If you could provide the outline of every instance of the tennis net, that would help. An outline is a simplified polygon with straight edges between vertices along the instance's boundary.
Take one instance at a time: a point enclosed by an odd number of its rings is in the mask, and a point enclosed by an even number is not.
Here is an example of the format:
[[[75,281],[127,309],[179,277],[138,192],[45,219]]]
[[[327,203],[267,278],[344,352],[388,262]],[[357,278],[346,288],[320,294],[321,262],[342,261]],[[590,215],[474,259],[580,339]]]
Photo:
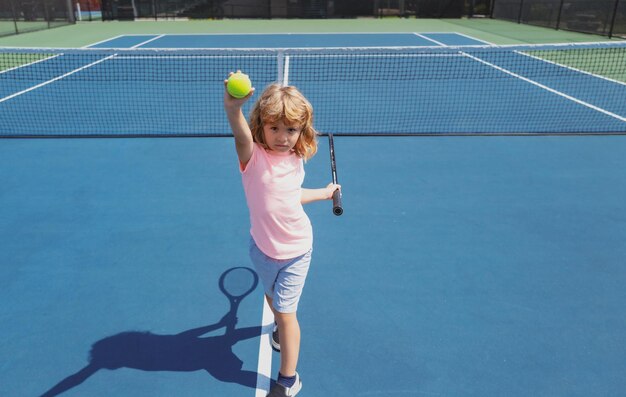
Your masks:
[[[202,49],[48,49],[0,48],[0,137],[104,136],[224,136],[231,134],[222,108],[223,82],[229,71],[240,69],[249,74],[258,92],[272,82],[296,85],[309,99],[315,108],[315,125],[319,131],[343,135],[494,134],[575,134],[626,133],[626,42],[606,42],[602,43],[548,45],[316,49],[246,49],[228,50]],[[251,100],[243,110],[250,111]]]

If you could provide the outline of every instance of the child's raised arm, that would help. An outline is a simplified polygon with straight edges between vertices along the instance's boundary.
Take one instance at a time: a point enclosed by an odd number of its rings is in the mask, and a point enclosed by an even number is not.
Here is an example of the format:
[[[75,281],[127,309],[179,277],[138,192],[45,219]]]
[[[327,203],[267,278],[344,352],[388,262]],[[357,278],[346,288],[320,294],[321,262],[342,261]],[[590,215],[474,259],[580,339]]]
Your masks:
[[[246,97],[239,99],[233,97],[227,92],[226,88],[227,80],[224,80],[224,106],[235,140],[237,154],[240,162],[245,166],[252,156],[253,144],[252,134],[245,117],[241,109],[244,104],[254,93],[254,87]],[[229,76],[233,74],[232,71]]]

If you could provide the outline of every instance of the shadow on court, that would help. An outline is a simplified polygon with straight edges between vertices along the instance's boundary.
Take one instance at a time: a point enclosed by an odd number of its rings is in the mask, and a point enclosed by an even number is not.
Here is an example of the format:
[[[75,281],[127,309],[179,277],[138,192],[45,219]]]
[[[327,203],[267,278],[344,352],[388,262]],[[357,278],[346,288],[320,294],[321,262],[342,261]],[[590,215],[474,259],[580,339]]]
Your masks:
[[[262,330],[261,326],[236,329],[238,306],[242,299],[254,290],[258,283],[258,276],[248,268],[232,268],[223,273],[220,279],[220,290],[229,298],[231,305],[229,312],[217,323],[184,331],[174,335],[160,335],[149,332],[133,331],[122,332],[97,341],[92,345],[89,362],[84,368],[62,380],[40,397],[57,396],[81,384],[101,369],[114,370],[122,368],[128,368],[146,371],[161,371],[188,372],[204,370],[222,382],[235,383],[252,388],[256,388],[257,372],[242,370],[243,362],[232,352],[232,347],[240,341],[260,336]],[[233,280],[224,287],[224,281],[229,274],[235,274],[237,269],[244,269],[248,272],[242,277]],[[225,335],[207,337],[201,336],[221,328],[226,328]],[[233,288],[238,287],[246,294],[234,294],[228,292],[228,284]]]

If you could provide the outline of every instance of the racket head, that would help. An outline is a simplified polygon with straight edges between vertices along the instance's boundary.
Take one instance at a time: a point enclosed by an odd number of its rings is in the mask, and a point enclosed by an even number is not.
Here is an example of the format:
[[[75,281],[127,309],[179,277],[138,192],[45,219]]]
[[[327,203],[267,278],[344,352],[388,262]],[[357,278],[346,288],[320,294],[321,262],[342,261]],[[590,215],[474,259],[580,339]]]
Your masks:
[[[220,290],[231,300],[240,300],[255,290],[258,284],[259,280],[257,273],[252,269],[245,267],[235,267],[226,271],[220,276],[219,283]]]

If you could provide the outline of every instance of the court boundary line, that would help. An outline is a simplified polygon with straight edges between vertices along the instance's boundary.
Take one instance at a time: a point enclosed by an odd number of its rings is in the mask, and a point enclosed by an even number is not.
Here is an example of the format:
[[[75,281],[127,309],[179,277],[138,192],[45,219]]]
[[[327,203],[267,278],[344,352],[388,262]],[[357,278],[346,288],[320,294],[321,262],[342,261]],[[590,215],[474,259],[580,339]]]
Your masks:
[[[199,56],[191,55],[127,55],[121,54],[116,57],[116,60],[139,59],[201,59],[231,58],[234,57],[231,55],[197,55]],[[273,55],[255,55],[233,56],[238,58],[249,57],[256,59],[261,58],[266,58],[275,59],[277,55],[271,54]]]
[[[463,57],[458,53],[452,53],[430,54],[373,54],[368,54],[297,54],[289,55],[294,57],[303,58],[339,58],[343,57],[356,58],[423,58],[455,57]]]
[[[84,48],[84,50],[92,50],[96,51],[101,50],[118,51],[127,50],[161,52],[181,52],[206,51],[232,53],[241,52],[281,52],[298,51],[302,52],[307,51],[327,51],[350,50],[356,51],[363,50],[374,50],[378,51],[391,50],[423,50],[461,47],[462,48],[485,48],[489,47],[502,48],[506,46],[471,45],[455,46],[429,45],[431,46],[379,46],[339,47],[244,47],[241,48],[237,47],[228,48],[220,47],[198,47],[176,48],[161,48],[157,47],[153,48],[108,47],[88,48]],[[21,47],[26,50],[43,50],[46,48],[34,47]],[[63,50],[76,50],[76,48],[72,49],[64,49]],[[20,47],[13,47],[17,49]]]
[[[108,41],[116,40],[117,39],[125,36],[127,35],[119,35],[117,36],[99,41],[85,46],[79,48],[93,48],[93,46],[104,43]]]
[[[388,58],[404,58],[429,57],[433,58],[442,57],[461,57],[461,55],[457,53],[444,53],[442,54],[299,54],[287,55],[287,57],[293,57],[304,58],[308,57],[321,58],[338,58],[342,57],[359,58],[375,58],[379,57]],[[233,55],[201,55],[197,56],[191,55],[170,55],[172,56],[162,55],[122,55],[117,55],[116,60],[143,59],[205,59],[228,58],[233,58]],[[285,57],[283,53],[279,53],[278,55],[262,55],[248,56],[256,59],[260,58],[281,59]],[[234,56],[239,58],[247,56]],[[278,81],[283,81],[279,77]],[[280,72],[279,76],[283,74]]]
[[[434,39],[424,36],[424,33],[420,33],[414,32],[414,34],[418,37],[422,38],[428,41],[432,42],[436,44],[440,47],[448,47],[447,45]],[[428,34],[427,32],[426,34]]]
[[[614,113],[564,93],[552,88],[513,72],[467,53],[460,51],[461,54],[474,60],[514,77],[548,91],[552,93],[591,109],[599,112],[624,122],[626,122],[626,117]]]
[[[570,66],[546,59],[541,58],[524,52],[516,50],[515,53],[535,59],[544,62],[560,67],[573,71],[591,76],[608,81],[614,83],[626,86],[626,82],[621,81],[610,78],[590,72]],[[458,32],[455,32],[455,34],[480,42],[484,43],[488,45],[497,46],[497,44],[492,43],[488,41],[476,38],[466,34]]]
[[[270,387],[272,364],[272,351],[270,339],[270,335],[273,330],[273,321],[274,323],[273,313],[264,296],[263,295],[262,325],[262,329],[260,337],[259,350],[257,368],[257,376],[255,393],[255,397],[265,397],[269,391]]]
[[[26,64],[16,66],[9,69],[4,70],[0,71],[0,75],[8,72],[14,71],[21,68],[31,66],[35,64],[53,59],[63,55],[64,54],[55,54],[55,55],[37,60]]]
[[[480,39],[474,37],[463,33],[457,32],[453,32],[456,34],[467,38],[473,40],[484,43],[488,45],[497,46],[497,44]]]
[[[105,61],[115,57],[118,54],[114,54],[96,61],[89,64],[76,69],[62,75],[23,90],[0,99],[0,103],[1,103],[16,97],[27,93],[45,86],[88,68]]]
[[[226,35],[233,36],[256,36],[279,35],[291,36],[296,35],[413,35],[415,32],[406,31],[408,32],[303,32],[291,33],[285,32],[263,33],[223,33],[219,32],[213,33],[163,33],[163,35],[170,36],[222,36]],[[132,36],[140,36],[151,35],[149,34],[143,34],[136,33],[132,34],[124,34],[117,37]],[[427,33],[456,33],[454,32],[424,32]]]
[[[165,36],[165,34],[160,34],[162,35],[158,35],[150,39],[143,42],[137,44],[128,48],[132,49],[136,49],[139,48],[145,44],[146,44],[161,38]]]
[[[566,65],[526,53],[515,49],[514,53],[528,57],[540,61],[569,70],[597,78],[613,83],[626,86],[626,82],[621,81],[617,80],[590,72],[570,66]],[[480,42],[490,45],[497,46],[496,44],[486,41],[487,40],[478,39],[463,33],[455,32],[457,34],[468,38]]]
[[[516,50],[515,53],[535,59],[544,62],[560,67],[576,72],[587,75],[607,81],[613,83],[626,86],[626,82],[621,81],[610,78],[590,72],[570,66],[551,61],[547,59],[543,59],[539,57]]]

